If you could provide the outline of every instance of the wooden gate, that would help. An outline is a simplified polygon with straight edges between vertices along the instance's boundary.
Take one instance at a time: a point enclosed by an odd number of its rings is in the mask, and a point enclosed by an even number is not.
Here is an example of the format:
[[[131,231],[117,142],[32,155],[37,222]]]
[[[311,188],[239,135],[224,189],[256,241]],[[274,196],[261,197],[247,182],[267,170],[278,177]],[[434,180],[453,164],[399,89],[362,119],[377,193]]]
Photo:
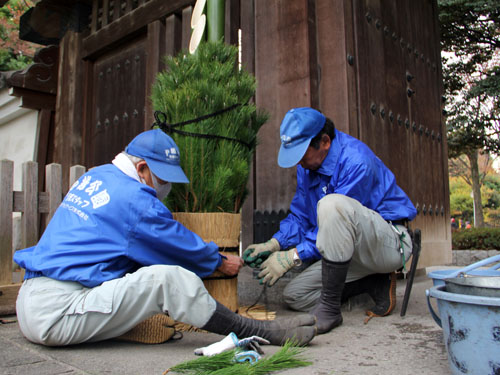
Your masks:
[[[83,125],[83,157],[85,165],[93,166],[108,162],[138,133],[151,127],[153,120],[153,112],[150,99],[152,85],[158,72],[164,68],[163,59],[165,55],[175,55],[182,49],[187,49],[191,34],[191,16],[195,0],[178,0],[174,1],[152,0],[93,0],[90,34],[82,39],[81,56],[85,61],[85,70],[84,83],[86,115]],[[227,0],[225,40],[230,43],[237,43],[240,15],[240,1]]]
[[[86,65],[86,97],[91,99],[87,101],[87,117],[83,127],[84,160],[86,165],[93,166],[109,162],[116,154],[120,152],[133,137],[142,131],[149,129],[152,123],[152,111],[149,99],[151,86],[157,73],[161,70],[163,57],[167,54],[171,55],[188,46],[193,0],[175,1],[112,1],[100,0],[93,3],[90,33],[82,42],[82,55]]]
[[[268,109],[272,115],[271,122],[262,129],[255,168],[254,209],[260,212],[286,210],[295,191],[295,169],[280,169],[277,165],[277,155],[279,148],[279,124],[285,113],[292,107],[311,106],[319,109],[334,121],[338,129],[348,133],[367,143],[395,174],[399,185],[406,191],[418,209],[418,214],[412,226],[421,228],[423,247],[420,266],[451,262],[451,237],[449,225],[449,197],[445,132],[441,114],[441,80],[437,5],[435,0],[412,1],[368,0],[307,0],[275,1],[255,0],[256,73],[258,84],[257,105]]]
[[[236,44],[241,30],[242,66],[257,77],[256,104],[270,113],[270,121],[261,129],[248,198],[242,212],[242,241],[244,246],[253,241],[254,217],[267,217],[256,213],[287,211],[295,190],[295,170],[278,168],[279,126],[285,113],[292,107],[309,106],[317,108],[335,121],[336,127],[366,142],[394,172],[401,187],[407,192],[419,211],[413,226],[422,228],[422,266],[451,261],[447,164],[445,131],[441,115],[441,79],[436,0],[226,0],[225,42]],[[56,110],[56,138],[53,161],[63,164],[63,173],[71,164],[84,164],[87,168],[109,161],[140,131],[150,128],[153,121],[150,95],[155,76],[162,68],[162,58],[188,46],[191,32],[190,20],[195,0],[93,0],[89,34],[67,34],[60,43],[60,77]]]

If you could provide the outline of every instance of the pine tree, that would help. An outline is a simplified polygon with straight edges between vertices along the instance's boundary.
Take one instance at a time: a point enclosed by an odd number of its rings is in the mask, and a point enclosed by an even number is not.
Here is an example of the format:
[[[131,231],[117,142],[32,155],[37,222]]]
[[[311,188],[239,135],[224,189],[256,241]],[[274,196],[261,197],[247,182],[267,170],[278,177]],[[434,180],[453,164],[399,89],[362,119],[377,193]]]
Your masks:
[[[255,93],[256,83],[254,77],[244,70],[239,68],[237,62],[238,51],[236,47],[219,42],[205,42],[200,44],[195,54],[188,54],[181,52],[177,57],[166,57],[167,69],[159,74],[153,87],[152,98],[154,110],[163,112],[166,124],[175,124],[230,109],[215,116],[182,126],[171,128],[197,135],[185,135],[168,131],[168,126],[163,128],[175,141],[179,147],[181,155],[181,165],[189,180],[190,184],[174,184],[166,204],[172,211],[185,212],[239,212],[247,192],[246,188],[252,159],[257,143],[257,132],[267,119],[267,114],[256,109],[255,105],[250,102]]]

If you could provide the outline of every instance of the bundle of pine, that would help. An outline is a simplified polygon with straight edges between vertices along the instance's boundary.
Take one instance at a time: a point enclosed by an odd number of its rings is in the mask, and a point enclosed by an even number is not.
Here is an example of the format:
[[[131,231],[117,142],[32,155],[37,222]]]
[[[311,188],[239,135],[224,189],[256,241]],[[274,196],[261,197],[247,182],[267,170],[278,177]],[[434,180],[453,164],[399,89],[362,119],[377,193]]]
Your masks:
[[[293,341],[287,341],[281,349],[270,357],[260,359],[257,363],[251,364],[246,362],[240,363],[234,361],[234,357],[238,350],[233,350],[225,352],[209,357],[202,357],[176,365],[165,371],[164,375],[170,372],[194,375],[262,375],[286,369],[309,366],[313,363],[302,358],[304,348],[297,346]]]
[[[152,92],[152,103],[160,121],[159,127],[172,136],[181,151],[181,165],[189,180],[190,184],[174,184],[167,200],[167,206],[173,212],[229,212],[238,213],[247,193],[247,185],[252,159],[257,143],[257,132],[269,117],[266,113],[258,110],[251,100],[255,93],[256,84],[255,77],[238,66],[238,51],[237,47],[218,42],[202,42],[194,54],[182,52],[177,57],[168,57],[166,61],[168,68],[157,75]]]

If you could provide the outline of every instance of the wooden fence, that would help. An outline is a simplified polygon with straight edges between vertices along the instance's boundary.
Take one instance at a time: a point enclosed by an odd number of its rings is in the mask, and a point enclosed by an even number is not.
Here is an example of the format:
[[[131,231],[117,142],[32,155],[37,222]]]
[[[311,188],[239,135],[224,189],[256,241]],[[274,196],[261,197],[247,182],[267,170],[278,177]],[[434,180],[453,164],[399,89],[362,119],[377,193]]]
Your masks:
[[[13,271],[13,252],[18,249],[13,249],[13,227],[14,213],[20,212],[21,216],[20,234],[21,248],[29,247],[36,244],[41,234],[63,199],[63,191],[67,191],[68,187],[62,187],[62,168],[60,164],[50,164],[45,167],[45,192],[38,192],[38,166],[36,162],[25,162],[22,166],[22,191],[13,191],[13,177],[14,163],[9,160],[0,160],[0,315],[15,313],[15,302],[21,281],[24,276],[24,270]],[[85,167],[77,165],[70,168],[69,187],[85,172]]]

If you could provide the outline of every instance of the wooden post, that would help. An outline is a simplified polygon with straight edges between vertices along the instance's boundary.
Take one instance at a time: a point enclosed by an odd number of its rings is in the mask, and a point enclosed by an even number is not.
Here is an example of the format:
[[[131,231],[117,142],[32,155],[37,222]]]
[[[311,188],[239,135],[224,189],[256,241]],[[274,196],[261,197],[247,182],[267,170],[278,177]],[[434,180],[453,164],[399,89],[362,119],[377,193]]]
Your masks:
[[[91,33],[94,33],[100,28],[98,24],[98,16],[99,4],[99,0],[93,0],[92,8],[91,29]]]
[[[50,220],[54,214],[62,200],[62,168],[60,164],[53,163],[46,166],[46,191],[48,194],[49,201],[48,202],[48,208],[47,225]]]
[[[36,162],[29,161],[22,164],[22,179],[24,208],[21,219],[21,239],[22,247],[25,248],[36,245],[38,238],[39,224],[38,201],[38,167]],[[24,279],[24,269],[21,273],[21,279]]]
[[[182,36],[181,49],[188,49],[191,36],[191,18],[193,9],[192,5],[182,9]]]
[[[179,52],[181,48],[182,38],[182,21],[178,15],[172,14],[166,18],[165,37],[165,54],[171,56],[175,56]]]
[[[107,25],[109,21],[109,0],[103,0],[102,4],[101,27],[103,27]]]
[[[0,244],[0,285],[11,284],[12,282],[12,221],[13,199],[13,162],[9,160],[1,160],[0,163]]]
[[[85,167],[80,165],[75,165],[70,168],[69,182],[68,191],[74,183],[75,182],[85,173]]]
[[[22,229],[22,244],[23,248],[29,247],[35,245],[38,239],[38,186],[37,163],[35,162],[29,161],[22,164],[22,181],[24,206],[21,223]]]

